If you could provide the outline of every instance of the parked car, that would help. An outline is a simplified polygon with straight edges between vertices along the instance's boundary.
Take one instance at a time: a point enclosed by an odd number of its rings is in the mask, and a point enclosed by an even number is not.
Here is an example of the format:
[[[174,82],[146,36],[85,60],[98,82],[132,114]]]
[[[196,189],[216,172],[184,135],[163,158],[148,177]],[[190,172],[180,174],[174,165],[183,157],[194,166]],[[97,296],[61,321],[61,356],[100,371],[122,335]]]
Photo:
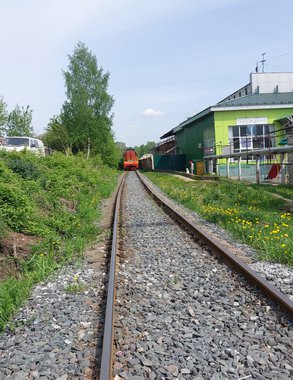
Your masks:
[[[0,149],[7,151],[18,151],[27,150],[37,154],[41,156],[45,156],[45,148],[43,142],[40,140],[35,138],[23,136],[9,136],[4,139],[4,144],[0,145]]]

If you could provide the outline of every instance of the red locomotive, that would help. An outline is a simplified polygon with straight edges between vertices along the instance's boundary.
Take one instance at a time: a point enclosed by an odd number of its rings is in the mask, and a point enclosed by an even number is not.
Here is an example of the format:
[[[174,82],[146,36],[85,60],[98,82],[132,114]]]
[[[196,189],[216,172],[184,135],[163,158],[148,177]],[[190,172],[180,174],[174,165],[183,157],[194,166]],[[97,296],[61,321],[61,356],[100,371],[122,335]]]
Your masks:
[[[139,165],[138,156],[134,149],[128,149],[124,152],[123,157],[123,166],[124,170],[134,170],[138,169]]]

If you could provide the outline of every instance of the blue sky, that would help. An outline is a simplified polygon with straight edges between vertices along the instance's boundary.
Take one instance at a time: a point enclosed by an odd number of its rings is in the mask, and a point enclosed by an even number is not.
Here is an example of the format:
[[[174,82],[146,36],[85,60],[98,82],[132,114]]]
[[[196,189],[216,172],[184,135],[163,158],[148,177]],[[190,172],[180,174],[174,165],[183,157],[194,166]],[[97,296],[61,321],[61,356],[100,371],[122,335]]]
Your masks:
[[[249,82],[249,74],[255,70],[256,62],[261,60],[261,54],[266,53],[265,71],[293,71],[293,0],[257,0],[58,0],[0,0],[0,33],[1,49],[0,72],[0,95],[7,102],[9,112],[18,104],[22,106],[29,105],[33,110],[33,125],[36,133],[42,133],[53,115],[58,114],[65,99],[65,89],[62,71],[67,69],[68,55],[72,53],[77,42],[82,41],[97,58],[98,64],[110,73],[109,93],[115,98],[113,128],[116,140],[125,142],[127,146],[144,144],[148,141],[159,141],[160,136],[194,114],[215,103]]]

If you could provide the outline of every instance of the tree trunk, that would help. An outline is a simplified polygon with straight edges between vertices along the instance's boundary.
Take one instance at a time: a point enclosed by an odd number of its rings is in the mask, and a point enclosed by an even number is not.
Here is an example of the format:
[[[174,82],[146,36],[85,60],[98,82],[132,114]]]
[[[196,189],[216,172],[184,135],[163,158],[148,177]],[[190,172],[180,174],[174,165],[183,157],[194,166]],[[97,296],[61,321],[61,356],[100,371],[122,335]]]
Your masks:
[[[88,138],[87,153],[87,159],[89,159],[90,155],[90,138]]]

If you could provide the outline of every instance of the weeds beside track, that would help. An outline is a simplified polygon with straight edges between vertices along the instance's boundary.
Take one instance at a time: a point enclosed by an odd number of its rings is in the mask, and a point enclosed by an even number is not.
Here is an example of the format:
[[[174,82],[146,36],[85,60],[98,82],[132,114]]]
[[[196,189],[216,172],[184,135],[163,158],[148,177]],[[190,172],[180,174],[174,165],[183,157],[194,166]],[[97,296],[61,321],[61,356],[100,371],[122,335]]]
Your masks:
[[[287,204],[286,200],[278,198],[268,192],[266,187],[258,187],[226,180],[214,182],[202,181],[187,182],[168,174],[156,173],[146,173],[146,175],[170,197],[192,210],[195,211],[208,221],[218,224],[225,229],[230,232],[233,237],[251,246],[257,250],[259,258],[271,261],[293,265],[293,226],[292,213],[286,209]],[[293,199],[293,192],[292,188],[286,188],[286,194]]]

